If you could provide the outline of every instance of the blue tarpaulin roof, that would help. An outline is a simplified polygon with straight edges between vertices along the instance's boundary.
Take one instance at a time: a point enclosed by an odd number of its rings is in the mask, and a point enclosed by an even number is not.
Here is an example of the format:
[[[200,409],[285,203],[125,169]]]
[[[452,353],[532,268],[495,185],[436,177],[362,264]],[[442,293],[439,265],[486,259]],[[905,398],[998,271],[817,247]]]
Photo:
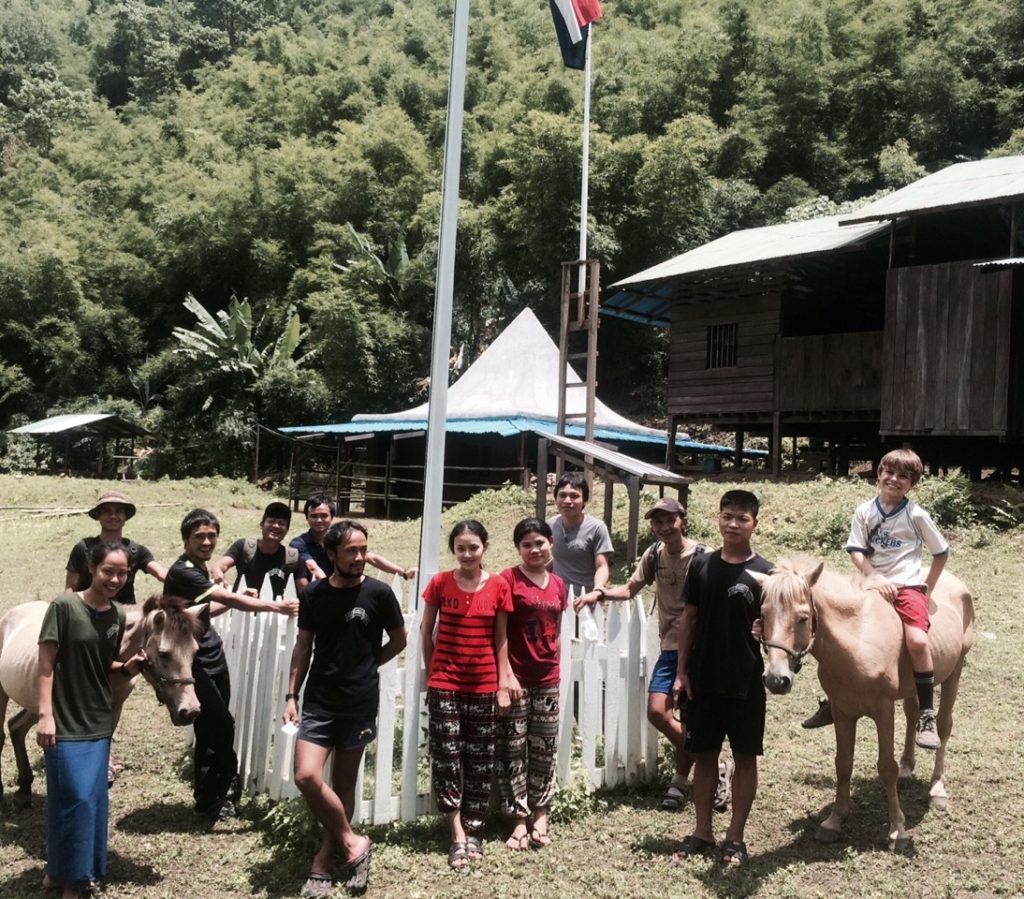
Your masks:
[[[505,437],[537,431],[552,434],[556,433],[556,423],[549,420],[525,417],[503,417],[492,418],[447,419],[446,431],[450,433],[481,434],[494,434]],[[347,434],[385,433],[426,431],[427,420],[398,420],[387,418],[374,419],[362,418],[357,421],[329,424],[286,427],[280,429],[283,433],[298,434]],[[665,445],[666,437],[647,433],[608,428],[595,427],[594,439],[609,442],[627,442]],[[726,446],[676,439],[676,448],[682,451],[726,455],[734,455],[734,449]],[[585,427],[580,424],[569,423],[566,427],[567,436],[578,438],[585,437]],[[751,458],[767,456],[766,450],[744,449],[744,456]]]

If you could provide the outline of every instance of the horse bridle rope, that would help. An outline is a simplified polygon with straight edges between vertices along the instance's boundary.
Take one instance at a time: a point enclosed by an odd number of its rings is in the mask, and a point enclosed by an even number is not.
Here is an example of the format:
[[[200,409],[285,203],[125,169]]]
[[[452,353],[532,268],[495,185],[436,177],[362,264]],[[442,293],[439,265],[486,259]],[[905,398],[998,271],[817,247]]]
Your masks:
[[[812,592],[808,588],[808,597],[811,608],[811,637],[806,647],[800,651],[778,642],[766,640],[764,633],[764,621],[761,617],[762,628],[761,645],[766,650],[770,648],[779,650],[786,653],[790,661],[790,666],[794,675],[799,673],[804,658],[812,651],[815,641],[817,630],[817,614]]]

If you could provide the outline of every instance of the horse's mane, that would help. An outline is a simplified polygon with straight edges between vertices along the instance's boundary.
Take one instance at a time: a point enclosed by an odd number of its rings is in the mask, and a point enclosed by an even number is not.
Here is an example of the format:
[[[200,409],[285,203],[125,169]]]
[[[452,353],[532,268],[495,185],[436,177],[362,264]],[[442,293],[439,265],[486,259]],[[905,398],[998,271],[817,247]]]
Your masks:
[[[188,601],[182,597],[165,595],[151,595],[145,602],[142,612],[145,617],[154,611],[159,610],[166,612],[166,625],[170,628],[198,639],[205,630],[204,624],[195,615],[189,614],[186,610],[189,606]]]
[[[837,602],[860,600],[867,587],[866,578],[859,572],[839,572],[825,565],[815,585],[815,590],[821,591]],[[783,589],[787,591],[799,589],[802,585],[796,578],[802,578],[811,573],[819,564],[818,560],[803,554],[798,554],[788,558],[782,559],[777,562],[773,573],[784,576]]]

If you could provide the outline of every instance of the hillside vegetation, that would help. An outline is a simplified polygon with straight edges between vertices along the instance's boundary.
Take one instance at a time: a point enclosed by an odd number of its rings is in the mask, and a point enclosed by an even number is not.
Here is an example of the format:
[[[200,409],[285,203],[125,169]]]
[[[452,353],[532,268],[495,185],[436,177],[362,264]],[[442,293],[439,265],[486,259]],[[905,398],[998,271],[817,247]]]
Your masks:
[[[450,0],[151,0],[0,0],[0,425],[54,413],[102,407],[141,420],[159,435],[150,473],[238,473],[256,421],[280,427],[402,407],[422,392],[429,346],[452,6]],[[752,0],[604,0],[605,19],[595,27],[590,245],[606,284],[735,228],[810,214],[904,183],[950,162],[1024,148],[1024,17],[1021,3],[990,0]],[[544,0],[489,0],[472,4],[453,342],[465,365],[525,305],[550,326],[555,321],[561,260],[576,256],[582,74],[563,68]],[[601,384],[606,401],[640,417],[662,415],[663,335],[609,319],[602,329]]]

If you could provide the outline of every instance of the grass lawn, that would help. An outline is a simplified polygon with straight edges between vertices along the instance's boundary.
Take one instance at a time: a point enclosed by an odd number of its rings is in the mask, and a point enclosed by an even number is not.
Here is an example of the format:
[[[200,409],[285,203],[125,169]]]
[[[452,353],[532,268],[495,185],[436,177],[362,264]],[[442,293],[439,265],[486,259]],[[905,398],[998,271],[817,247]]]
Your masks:
[[[1024,753],[1021,749],[1024,631],[1017,593],[1024,578],[1024,540],[1018,495],[987,493],[981,507],[971,507],[966,492],[931,482],[917,492],[923,506],[942,508],[955,552],[949,567],[965,580],[976,596],[978,638],[964,674],[947,764],[948,812],[927,809],[928,755],[919,753],[919,779],[900,793],[914,845],[905,855],[887,853],[885,806],[875,771],[874,735],[868,721],[861,724],[853,787],[852,814],[843,843],[821,847],[812,836],[833,799],[832,730],[804,732],[798,724],[814,707],[817,685],[810,661],[790,697],[771,697],[759,792],[746,833],[753,858],[743,871],[723,871],[716,862],[700,860],[675,868],[667,862],[672,842],[692,828],[692,810],[667,814],[657,809],[663,782],[641,790],[588,796],[568,790],[551,849],[514,855],[503,848],[500,821],[492,822],[485,861],[460,874],[445,867],[446,829],[437,816],[368,831],[376,842],[370,895],[385,897],[577,896],[582,897],[835,897],[983,897],[1024,895]],[[114,748],[128,766],[111,792],[110,872],[105,895],[122,897],[296,896],[311,856],[299,816],[287,839],[269,826],[265,800],[246,800],[242,818],[210,828],[193,821],[183,737],[145,687],[129,699]],[[62,589],[66,557],[74,541],[97,530],[84,513],[105,485],[94,481],[0,476],[0,611],[27,599],[50,598]],[[795,551],[812,552],[848,569],[841,547],[855,503],[873,494],[870,483],[819,480],[801,484],[747,483],[764,497],[756,548],[770,560]],[[244,483],[209,480],[123,484],[140,510],[125,532],[148,545],[165,565],[180,553],[178,526],[187,509],[203,505],[221,516],[224,548],[236,537],[254,533],[267,495]],[[35,743],[29,749],[36,768],[35,807],[0,817],[0,899],[17,899],[42,893],[44,779]],[[495,571],[515,560],[510,534],[515,521],[533,510],[529,497],[508,489],[478,497],[445,515],[446,524],[463,516],[480,517],[492,532],[487,566]],[[404,564],[415,564],[419,523],[369,522],[371,548]],[[701,481],[691,489],[691,533],[715,543],[712,517],[725,482]],[[14,761],[8,744],[0,757],[4,789],[14,790]],[[970,521],[977,509],[1004,525],[1001,531]],[[143,598],[156,582],[140,576],[136,593]],[[617,537],[625,532],[624,509],[618,505]],[[718,814],[715,825],[721,838],[727,819]],[[54,515],[48,509],[81,510]]]

